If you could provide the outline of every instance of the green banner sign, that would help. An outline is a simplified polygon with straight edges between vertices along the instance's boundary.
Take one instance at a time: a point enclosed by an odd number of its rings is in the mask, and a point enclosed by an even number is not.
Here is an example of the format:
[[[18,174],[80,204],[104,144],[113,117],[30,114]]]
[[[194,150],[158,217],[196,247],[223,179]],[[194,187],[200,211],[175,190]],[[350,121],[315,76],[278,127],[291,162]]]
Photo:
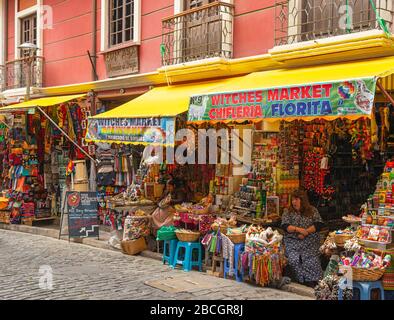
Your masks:
[[[374,99],[376,84],[376,78],[368,78],[347,81],[324,83],[317,83],[306,85],[232,92],[215,93],[191,96],[188,115],[188,121],[202,121],[264,119],[277,119],[311,117],[343,116],[354,115],[359,116],[371,114]]]

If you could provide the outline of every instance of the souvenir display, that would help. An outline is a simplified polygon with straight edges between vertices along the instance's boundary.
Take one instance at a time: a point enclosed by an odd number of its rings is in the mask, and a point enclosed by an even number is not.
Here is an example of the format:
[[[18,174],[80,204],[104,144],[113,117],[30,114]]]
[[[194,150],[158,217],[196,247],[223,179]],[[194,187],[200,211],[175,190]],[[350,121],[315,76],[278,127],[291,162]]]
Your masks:
[[[272,132],[268,132],[254,131],[254,147],[252,153],[252,169],[248,176],[248,185],[254,186],[266,192],[267,196],[277,195],[278,180],[277,178],[278,151],[279,144],[278,139],[278,133]]]
[[[279,140],[279,173],[278,192],[280,199],[281,208],[287,208],[289,205],[289,195],[300,186],[300,177],[299,177],[301,166],[302,145],[300,143],[300,129],[303,124],[299,121],[295,121],[290,123],[282,121],[280,125]]]
[[[137,209],[133,214],[129,215],[125,218],[123,231],[124,230],[123,240],[135,240],[141,237],[148,236],[150,232],[149,218],[143,210]]]
[[[330,274],[332,275],[327,275],[324,279],[320,280],[314,291],[316,299],[319,300],[338,300],[339,283],[341,278],[334,274]],[[349,288],[345,288],[343,291],[343,300],[352,300],[353,296],[353,290]]]
[[[227,229],[236,227],[237,223],[236,217],[237,216],[233,215],[228,219],[220,217],[219,217],[215,219],[211,226],[212,230],[217,231],[220,227],[221,232],[227,232]]]
[[[281,281],[283,269],[286,263],[283,249],[281,245],[282,237],[277,231],[274,231],[270,228],[265,229],[258,226],[251,225],[247,230],[246,234],[245,249],[238,261],[238,269],[241,274],[260,285],[264,286]]]
[[[394,224],[394,203],[392,204],[392,194],[394,182],[394,162],[388,161],[385,166],[384,170],[379,179],[374,193],[367,199],[367,203],[362,206],[362,217],[361,226],[358,230],[357,235],[360,240],[365,246],[377,249],[381,249],[385,250],[388,245],[392,242],[392,235]]]
[[[320,253],[327,256],[331,256],[335,251],[337,248],[337,246],[335,240],[335,232],[333,232],[328,235],[323,244],[319,249]],[[346,245],[346,242],[345,243]]]
[[[345,266],[350,266],[358,268],[373,269],[385,269],[390,265],[391,261],[391,256],[389,255],[382,257],[378,255],[371,252],[362,252],[357,251],[357,252],[350,256],[342,255],[339,264]]]

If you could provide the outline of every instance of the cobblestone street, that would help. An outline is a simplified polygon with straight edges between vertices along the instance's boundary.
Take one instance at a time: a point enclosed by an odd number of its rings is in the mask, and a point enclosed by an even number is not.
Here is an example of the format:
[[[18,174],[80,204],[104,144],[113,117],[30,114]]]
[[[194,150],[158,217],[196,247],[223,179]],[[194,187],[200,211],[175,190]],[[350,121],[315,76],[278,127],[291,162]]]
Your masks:
[[[173,270],[169,267],[156,260],[138,256],[127,256],[114,251],[100,249],[45,237],[10,231],[0,230],[0,300],[25,299],[31,300],[40,299],[50,300],[69,299],[107,299],[111,300],[134,299],[158,300],[165,299],[173,300],[178,299],[190,300],[207,299],[217,300],[222,299],[271,299],[275,300],[300,299],[310,299],[292,293],[268,288],[259,287],[244,283],[209,276],[196,272],[185,273],[181,270]],[[195,288],[178,292],[170,292],[158,289],[146,284],[147,281],[159,280],[171,277],[178,279],[187,276],[198,276],[210,284],[209,288]],[[40,280],[51,268],[53,289],[41,289]]]

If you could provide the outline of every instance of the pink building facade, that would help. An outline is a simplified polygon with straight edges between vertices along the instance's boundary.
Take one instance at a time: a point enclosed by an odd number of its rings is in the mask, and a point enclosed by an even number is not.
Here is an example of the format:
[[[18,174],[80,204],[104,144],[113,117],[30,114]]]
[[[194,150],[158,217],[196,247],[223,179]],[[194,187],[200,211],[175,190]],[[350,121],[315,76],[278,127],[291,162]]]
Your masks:
[[[133,0],[0,0],[0,91],[10,101],[20,101],[26,91],[25,53],[18,47],[24,42],[34,43],[38,47],[32,67],[31,85],[33,95],[40,96],[62,92],[43,89],[66,87],[88,84],[72,90],[64,90],[64,94],[88,91],[100,87],[95,91],[105,91],[108,97],[118,96],[120,88],[124,96],[140,95],[152,85],[157,85],[160,81],[154,77],[170,69],[196,64],[213,63],[220,60],[221,68],[226,64],[222,61],[239,61],[268,54],[277,45],[285,45],[348,33],[335,27],[340,19],[332,10],[332,6],[340,5],[342,0],[317,1],[309,0]],[[376,29],[376,11],[392,29],[392,14],[393,4],[380,7],[380,2],[375,4],[377,11],[372,8],[369,0],[352,0],[356,13],[354,17],[354,32]],[[202,80],[197,76],[193,78],[180,76],[179,81]],[[223,77],[224,73],[216,73],[210,77]],[[269,68],[281,65],[274,61]],[[237,73],[248,73],[247,68]]]
[[[27,40],[33,40],[38,47],[37,56],[42,57],[37,68],[41,74],[37,85],[44,87],[61,86],[98,80],[120,75],[154,72],[162,66],[161,50],[163,27],[162,20],[185,11],[183,6],[188,5],[190,10],[204,4],[205,1],[193,1],[167,0],[144,0],[124,1],[102,0],[66,0],[0,0],[1,26],[0,65],[9,67],[4,77],[8,78],[4,90],[20,89],[13,76],[18,77],[15,73],[16,61],[22,57],[18,46]],[[252,1],[237,0],[228,2],[233,6],[229,15],[232,38],[232,46],[230,58],[237,58],[267,53],[274,41],[273,24],[274,15],[273,0],[256,0]],[[131,11],[133,17],[131,35],[112,43],[110,37],[110,15],[119,7],[120,20]],[[105,62],[105,57],[118,48],[136,48],[125,52],[123,57],[137,60],[136,67],[117,72],[111,72]],[[37,33],[34,37],[26,33]],[[97,78],[93,75],[95,66]],[[130,22],[123,20],[124,25]]]

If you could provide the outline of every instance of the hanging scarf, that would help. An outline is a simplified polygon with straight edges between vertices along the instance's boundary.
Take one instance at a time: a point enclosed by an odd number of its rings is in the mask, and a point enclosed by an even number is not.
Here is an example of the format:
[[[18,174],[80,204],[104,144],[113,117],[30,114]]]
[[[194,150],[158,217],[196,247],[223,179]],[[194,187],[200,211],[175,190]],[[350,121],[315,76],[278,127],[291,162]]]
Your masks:
[[[68,128],[68,134],[73,141],[77,141],[77,137],[74,130],[73,121],[70,111],[70,109],[66,109],[67,120]]]

